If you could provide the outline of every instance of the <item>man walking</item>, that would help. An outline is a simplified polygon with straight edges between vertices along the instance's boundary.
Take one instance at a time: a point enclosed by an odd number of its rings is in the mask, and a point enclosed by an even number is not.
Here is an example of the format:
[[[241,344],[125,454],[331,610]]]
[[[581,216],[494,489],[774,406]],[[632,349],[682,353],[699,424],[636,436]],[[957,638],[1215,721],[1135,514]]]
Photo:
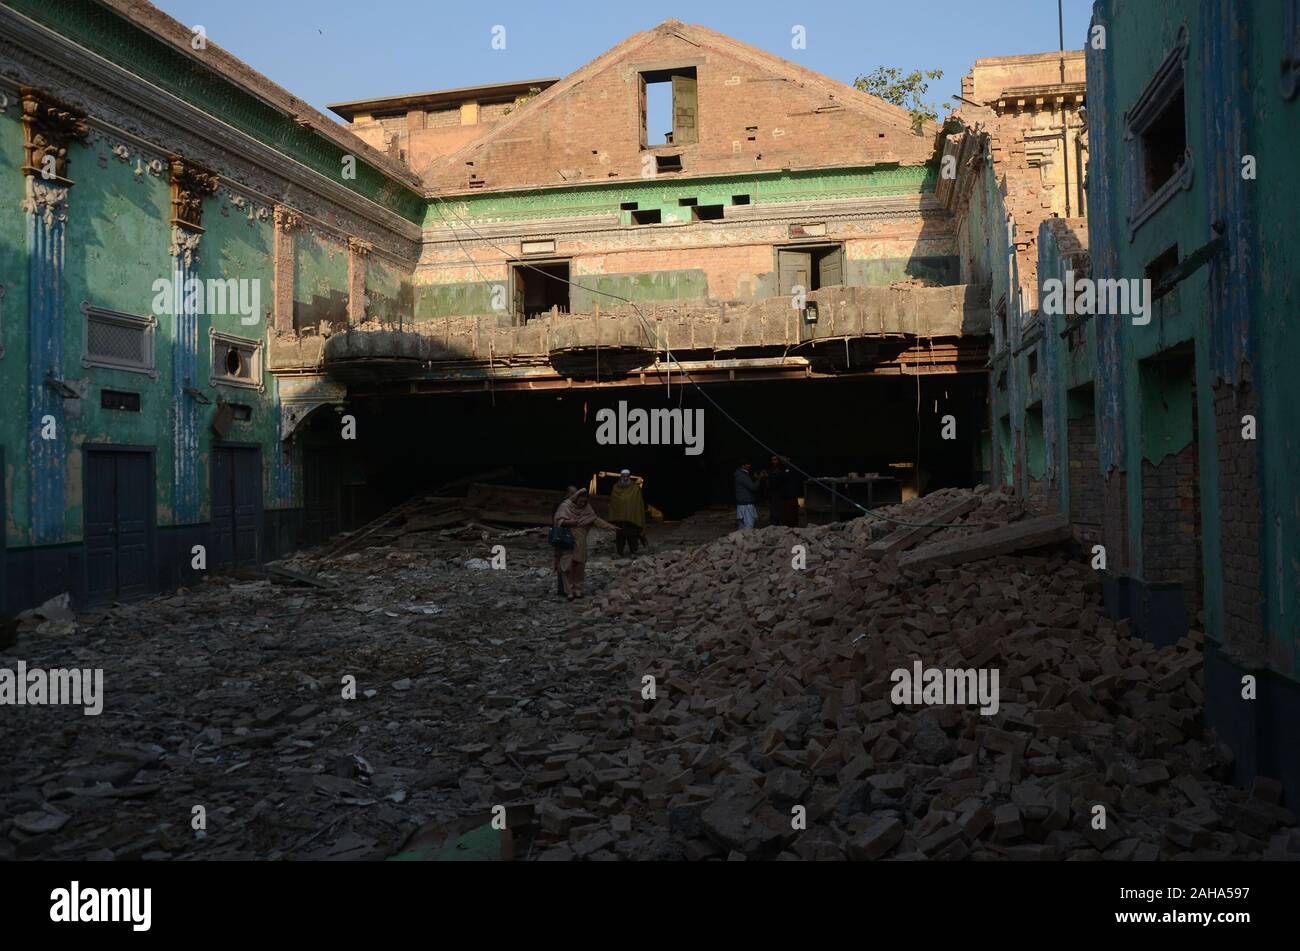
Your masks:
[[[617,527],[616,548],[619,556],[625,555],[625,547],[630,546],[630,554],[636,555],[639,542],[644,542],[645,515],[645,505],[640,481],[632,478],[629,470],[625,468],[620,471],[620,479],[611,490],[609,508],[609,521]]]
[[[799,506],[798,502],[803,486],[803,480],[799,474],[789,466],[789,459],[774,455],[768,481],[770,516],[770,524],[791,527],[799,527]]]
[[[734,486],[738,529],[754,528],[757,521],[757,512],[756,503],[760,487],[758,480],[752,475],[752,464],[745,459],[734,472]]]

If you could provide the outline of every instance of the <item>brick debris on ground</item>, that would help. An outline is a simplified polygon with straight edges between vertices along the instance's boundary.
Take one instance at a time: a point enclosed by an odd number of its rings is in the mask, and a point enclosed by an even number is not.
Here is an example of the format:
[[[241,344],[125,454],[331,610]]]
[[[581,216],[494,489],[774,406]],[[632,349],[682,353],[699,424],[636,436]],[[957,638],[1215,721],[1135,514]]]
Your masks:
[[[184,593],[75,616],[54,606],[27,621],[0,666],[105,667],[104,714],[85,718],[79,708],[15,707],[6,713],[6,762],[0,769],[0,858],[381,858],[484,826],[494,805],[507,806],[513,857],[535,859],[772,858],[1107,859],[1300,857],[1300,837],[1273,781],[1260,780],[1250,792],[1225,785],[1229,754],[1201,725],[1201,633],[1159,651],[1103,615],[1096,575],[1055,543],[1057,527],[1000,493],[947,490],[880,512],[912,522],[960,521],[975,528],[898,528],[868,517],[833,526],[734,533],[697,545],[687,530],[642,559],[613,559],[611,537],[597,535],[586,604],[557,600],[544,529],[433,531],[418,549],[372,548],[324,560],[290,559],[277,579],[215,579]],[[917,660],[929,667],[998,669],[1001,705],[991,717],[970,706],[893,706],[890,673]],[[356,676],[357,700],[341,699],[342,676]],[[490,569],[494,544],[506,546],[507,568]],[[190,827],[195,804],[208,812],[202,835]],[[693,520],[718,535],[726,517]],[[806,829],[791,828],[796,806],[806,809]],[[642,699],[646,675],[655,677],[656,699]],[[792,568],[796,545],[806,550],[806,569]],[[1106,806],[1106,828],[1094,828],[1095,806]]]

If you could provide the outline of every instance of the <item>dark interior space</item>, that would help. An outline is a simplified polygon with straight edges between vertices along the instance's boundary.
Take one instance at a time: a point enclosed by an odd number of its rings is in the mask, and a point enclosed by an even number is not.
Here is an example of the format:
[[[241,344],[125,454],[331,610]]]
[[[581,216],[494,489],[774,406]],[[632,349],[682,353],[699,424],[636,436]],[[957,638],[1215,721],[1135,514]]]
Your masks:
[[[672,520],[709,506],[732,504],[732,473],[740,459],[749,458],[759,470],[770,464],[763,442],[815,477],[874,472],[897,477],[899,491],[911,491],[919,470],[922,491],[975,484],[979,470],[978,435],[985,397],[983,381],[976,377],[904,377],[782,381],[709,385],[706,392],[752,436],[731,422],[695,387],[613,387],[565,392],[511,392],[363,398],[351,401],[345,411],[356,416],[358,440],[340,464],[345,475],[339,479],[350,505],[342,527],[365,521],[417,494],[472,474],[504,466],[512,467],[509,484],[560,490],[568,484],[586,485],[593,473],[628,468],[646,479],[646,499]],[[703,451],[691,456],[682,445],[601,445],[595,440],[600,409],[617,410],[621,400],[628,408],[704,410]],[[337,411],[323,408],[311,418],[306,437],[326,439],[339,428]],[[943,416],[956,418],[956,439],[942,439]]]
[[[512,269],[514,285],[514,307],[516,318],[521,323],[547,313],[556,308],[562,313],[568,313],[570,304],[569,289],[570,269],[567,261],[516,264]]]
[[[1186,133],[1183,89],[1180,88],[1142,135],[1145,192],[1148,197],[1153,194],[1180,170],[1185,157],[1186,147]]]

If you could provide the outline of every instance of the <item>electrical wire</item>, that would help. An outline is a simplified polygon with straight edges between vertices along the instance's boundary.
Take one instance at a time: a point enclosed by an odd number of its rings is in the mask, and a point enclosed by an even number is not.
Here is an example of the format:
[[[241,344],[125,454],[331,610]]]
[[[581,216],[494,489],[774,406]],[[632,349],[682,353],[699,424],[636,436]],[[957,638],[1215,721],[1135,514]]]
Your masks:
[[[679,372],[711,405],[720,414],[755,444],[772,456],[780,455],[722,407],[690,374],[654,330],[636,302],[608,291],[590,288],[546,271],[526,262],[515,262],[517,267],[525,267],[548,278],[591,293],[598,294],[627,304],[632,307],[643,326],[643,330],[656,350],[663,349],[669,363],[677,365]],[[976,525],[960,523],[934,523],[906,521],[871,510],[842,494],[823,481],[811,475],[787,459],[787,464],[809,482],[818,486],[832,497],[845,502],[869,518],[911,528],[946,528],[975,529]],[[457,214],[440,195],[430,194],[439,203],[439,215],[448,225],[458,246],[486,285],[490,284],[455,232],[455,228],[442,212],[442,206],[447,206],[454,218],[481,241],[501,253],[508,261],[513,258],[512,253],[494,243]],[[918,417],[918,452],[919,448],[919,421]],[[920,474],[917,470],[918,486]]]

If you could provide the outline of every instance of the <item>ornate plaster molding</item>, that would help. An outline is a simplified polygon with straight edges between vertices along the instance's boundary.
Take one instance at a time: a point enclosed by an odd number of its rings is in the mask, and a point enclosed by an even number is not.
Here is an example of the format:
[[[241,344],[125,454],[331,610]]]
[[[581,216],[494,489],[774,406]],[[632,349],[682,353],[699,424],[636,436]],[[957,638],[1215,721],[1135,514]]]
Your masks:
[[[22,105],[22,121],[25,155],[22,170],[24,174],[67,186],[74,184],[67,176],[69,165],[68,148],[72,143],[85,140],[90,132],[84,113],[41,90],[31,86],[24,86],[20,89]]]
[[[292,209],[283,205],[276,205],[273,212],[274,227],[276,231],[290,233],[296,230],[302,223],[302,217]]]
[[[55,222],[66,222],[67,218],[68,185],[48,185],[34,177],[29,177],[26,196],[20,204],[24,212],[42,217],[47,228],[52,228]]]
[[[216,194],[219,183],[218,176],[197,163],[179,156],[171,156],[169,160],[173,226],[182,226],[202,234],[202,204],[204,196]]]
[[[225,182],[236,184],[260,196],[281,199],[342,233],[359,235],[396,260],[411,266],[419,254],[420,226],[336,182],[297,163],[257,139],[212,118],[203,111],[7,7],[0,5],[0,87],[15,89],[24,84],[41,88],[88,115],[88,123],[143,140],[164,154],[198,155]]]
[[[185,268],[190,268],[196,258],[201,241],[202,231],[192,231],[180,224],[173,223],[171,234],[170,253],[173,258],[182,258]]]

